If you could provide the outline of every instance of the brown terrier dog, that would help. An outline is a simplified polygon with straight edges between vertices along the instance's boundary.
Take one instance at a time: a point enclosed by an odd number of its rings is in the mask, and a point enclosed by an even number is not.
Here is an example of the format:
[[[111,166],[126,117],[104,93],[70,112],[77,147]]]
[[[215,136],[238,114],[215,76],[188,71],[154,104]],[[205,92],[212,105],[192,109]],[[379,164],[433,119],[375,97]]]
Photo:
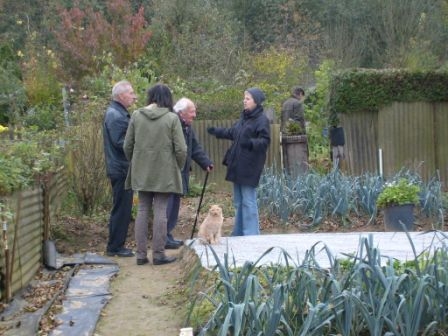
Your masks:
[[[218,205],[211,205],[211,206],[206,217],[202,223],[199,229],[198,236],[204,244],[208,243],[209,244],[215,244],[219,243],[219,239],[221,238],[221,230],[223,223],[223,219],[222,208]]]

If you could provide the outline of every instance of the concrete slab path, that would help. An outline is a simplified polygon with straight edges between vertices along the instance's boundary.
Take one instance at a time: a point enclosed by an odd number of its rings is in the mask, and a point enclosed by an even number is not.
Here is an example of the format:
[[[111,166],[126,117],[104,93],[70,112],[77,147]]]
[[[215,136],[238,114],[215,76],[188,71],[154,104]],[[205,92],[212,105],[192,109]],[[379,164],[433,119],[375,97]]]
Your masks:
[[[429,232],[408,232],[409,236],[404,232],[374,232],[332,233],[312,233],[284,234],[249,236],[233,237],[222,237],[220,243],[210,246],[204,245],[197,239],[187,241],[186,245],[193,249],[200,259],[203,266],[209,269],[213,268],[217,263],[211,249],[212,247],[222,263],[227,253],[230,266],[240,267],[247,261],[256,262],[269,248],[274,247],[272,251],[264,256],[258,263],[263,265],[276,264],[285,264],[284,251],[290,255],[289,263],[293,262],[297,265],[301,264],[309,251],[314,249],[316,262],[322,267],[329,267],[332,258],[328,256],[328,251],[333,257],[345,258],[345,254],[355,254],[359,249],[362,238],[372,239],[373,246],[379,249],[382,256],[389,257],[402,261],[414,259],[414,248],[417,255],[448,243],[448,232],[431,231]]]

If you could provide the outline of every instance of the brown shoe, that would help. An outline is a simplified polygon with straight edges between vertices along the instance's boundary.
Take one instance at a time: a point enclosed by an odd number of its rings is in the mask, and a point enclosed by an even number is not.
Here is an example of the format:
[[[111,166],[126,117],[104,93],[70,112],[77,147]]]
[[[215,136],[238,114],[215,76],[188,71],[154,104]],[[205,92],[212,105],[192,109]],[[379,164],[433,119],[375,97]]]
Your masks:
[[[176,261],[176,257],[172,257],[164,256],[160,258],[153,258],[153,264],[156,265],[161,265],[171,263],[175,261]]]

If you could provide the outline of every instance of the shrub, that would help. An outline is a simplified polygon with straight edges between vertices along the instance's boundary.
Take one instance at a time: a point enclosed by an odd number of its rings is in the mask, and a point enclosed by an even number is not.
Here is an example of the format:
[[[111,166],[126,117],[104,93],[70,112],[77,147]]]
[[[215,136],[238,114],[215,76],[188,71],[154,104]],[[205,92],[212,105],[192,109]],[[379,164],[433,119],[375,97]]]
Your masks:
[[[48,173],[56,172],[63,164],[64,156],[64,149],[59,143],[57,134],[53,132],[34,132],[32,129],[23,131],[21,135],[22,140],[12,141],[0,141],[0,165],[3,169],[0,169],[0,195],[5,195],[30,186]]]
[[[46,130],[50,130],[58,128],[63,126],[63,113],[60,106],[56,106],[48,104],[39,104],[27,110],[23,122],[26,127],[36,127],[39,131]]]
[[[40,45],[36,38],[36,34],[32,33],[28,38],[22,62],[23,84],[28,100],[28,106],[34,106],[43,104],[52,105],[60,104],[62,98],[61,87],[57,72],[61,69],[55,54],[52,50]]]
[[[96,11],[90,6],[83,9],[75,6],[70,9],[59,8],[59,14],[61,18],[61,24],[54,32],[60,45],[62,59],[67,71],[75,78],[80,78],[84,75],[98,73],[104,64],[95,56],[110,52],[114,63],[120,66],[125,66],[138,59],[143,53],[152,34],[147,28],[143,7],[139,8],[137,12],[133,14],[130,2],[121,0],[114,0],[107,2],[104,12]]]
[[[75,125],[70,127],[67,131],[68,137],[68,177],[70,188],[74,195],[79,206],[79,211],[84,215],[92,216],[96,210],[100,208],[109,197],[109,191],[108,182],[105,171],[102,130],[102,123],[104,112],[98,112],[106,109],[105,101],[93,99],[82,103],[82,102],[75,105],[73,112],[77,117],[75,120]]]

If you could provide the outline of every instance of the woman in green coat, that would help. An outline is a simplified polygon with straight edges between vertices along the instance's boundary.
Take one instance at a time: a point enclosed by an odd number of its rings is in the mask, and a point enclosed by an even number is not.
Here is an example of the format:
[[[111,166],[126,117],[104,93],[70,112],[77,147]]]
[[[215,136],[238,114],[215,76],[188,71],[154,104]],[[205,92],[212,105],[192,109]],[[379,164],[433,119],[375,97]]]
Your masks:
[[[135,226],[135,237],[137,245],[137,265],[143,265],[149,262],[147,255],[148,220],[150,211],[153,206],[154,211],[152,242],[152,256],[154,266],[173,262],[177,258],[165,256],[165,244],[167,227],[166,208],[170,194],[182,194],[183,189],[182,185],[181,170],[186,161],[187,148],[178,116],[172,112],[173,103],[171,91],[168,87],[162,84],[157,84],[148,90],[148,105],[133,112],[126,135],[124,145],[124,151],[127,158],[130,162],[126,184],[127,189],[131,188],[138,192],[139,202]]]

